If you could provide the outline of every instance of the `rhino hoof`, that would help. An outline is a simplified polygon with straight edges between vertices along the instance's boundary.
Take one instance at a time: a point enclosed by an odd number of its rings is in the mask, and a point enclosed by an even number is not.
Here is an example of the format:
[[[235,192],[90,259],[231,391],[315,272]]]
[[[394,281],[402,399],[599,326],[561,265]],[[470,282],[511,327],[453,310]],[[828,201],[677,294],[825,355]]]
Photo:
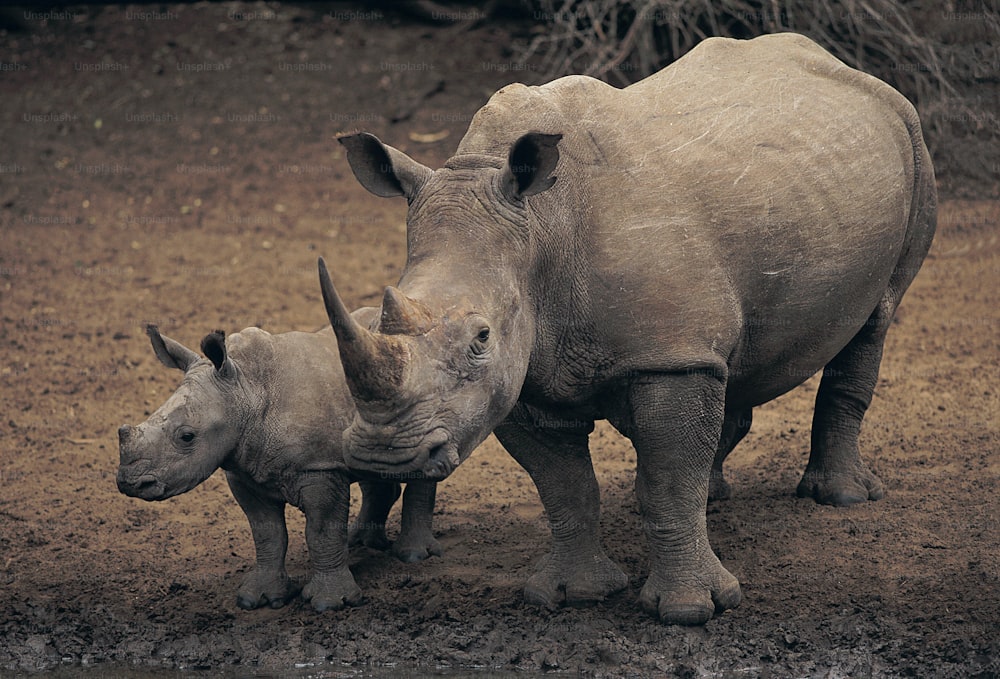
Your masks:
[[[696,604],[684,605],[660,606],[657,611],[649,611],[658,617],[664,624],[673,624],[685,626],[693,626],[704,625],[713,617],[714,608],[710,606],[702,606]]]
[[[524,598],[527,603],[544,607],[553,610],[562,605],[586,605],[603,600],[608,596],[624,589],[628,586],[628,576],[615,564],[602,553],[592,558],[581,559],[562,568],[550,554],[540,560],[538,570],[528,581],[524,589]]]
[[[392,547],[391,552],[400,561],[406,563],[415,563],[426,559],[432,556],[439,556],[443,555],[443,549],[437,540],[428,532],[423,535],[401,534]]]
[[[813,472],[807,471],[798,485],[796,495],[801,498],[811,497],[819,504],[838,506],[848,506],[866,501],[876,501],[884,497],[884,491],[881,481],[871,472],[863,467],[850,472]]]
[[[244,610],[253,610],[260,606],[260,602],[257,600],[253,600],[248,597],[241,595],[237,597],[237,606]]]
[[[317,573],[302,591],[303,598],[309,601],[314,609],[320,612],[331,610],[339,610],[349,606],[361,605],[363,598],[362,592],[355,582],[346,565],[343,569],[330,573]]]
[[[643,609],[658,618],[662,623],[692,626],[705,624],[716,614],[738,607],[743,597],[737,579],[723,569],[723,573],[728,577],[716,588],[684,593],[664,592],[657,587],[656,581],[649,579],[640,593],[639,601]]]
[[[312,607],[318,612],[342,610],[348,606],[355,606],[361,604],[361,599],[349,601],[343,598],[335,600],[317,599],[314,598],[311,602]]]
[[[267,606],[271,608],[280,608],[284,606],[299,593],[300,587],[285,574],[283,570],[277,571],[255,569],[247,574],[237,593],[237,607],[246,610],[252,610]]]
[[[246,595],[239,595],[237,598],[237,606],[244,610],[254,610],[266,606],[275,609],[282,608],[288,603],[286,599],[281,597],[270,598],[266,595],[261,594],[256,600]]]

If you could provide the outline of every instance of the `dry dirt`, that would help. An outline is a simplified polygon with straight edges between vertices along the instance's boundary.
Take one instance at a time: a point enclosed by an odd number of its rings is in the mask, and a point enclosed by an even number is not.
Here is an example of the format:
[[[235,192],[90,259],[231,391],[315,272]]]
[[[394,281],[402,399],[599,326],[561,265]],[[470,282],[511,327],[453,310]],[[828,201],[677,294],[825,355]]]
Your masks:
[[[1,35],[0,197],[0,673],[85,665],[292,671],[297,663],[330,674],[395,662],[397,674],[437,667],[572,671],[594,676],[996,676],[1000,671],[1000,581],[998,324],[1000,320],[1000,203],[945,200],[931,255],[903,303],[888,342],[879,385],[862,434],[863,454],[886,484],[884,500],[846,509],[819,506],[792,494],[806,460],[815,379],[757,412],[753,430],[727,463],[735,497],[709,507],[709,534],[722,561],[743,582],[744,603],[699,629],[662,626],[636,608],[647,566],[634,495],[634,452],[611,428],[598,427],[592,447],[603,494],[603,534],[607,551],[632,577],[628,590],[597,606],[548,612],[524,605],[520,587],[547,546],[547,527],[532,483],[492,438],[443,485],[434,523],[446,555],[408,566],[367,548],[352,552],[351,566],[367,600],[360,608],[318,614],[300,601],[280,610],[245,612],[235,606],[235,590],[254,553],[248,528],[220,473],[186,495],[156,505],[120,496],[115,487],[117,426],[141,421],[175,389],[178,376],[158,364],[141,329],[147,320],[191,346],[212,328],[313,329],[325,322],[315,275],[315,257],[325,255],[351,305],[371,304],[398,275],[405,256],[404,203],[373,198],[356,184],[332,135],[339,130],[364,127],[435,167],[453,150],[472,113],[501,85],[522,78],[506,55],[511,35],[505,25],[463,30],[339,6],[214,5],[84,8],[25,21],[28,30]],[[290,509],[289,572],[301,580],[309,574],[301,514]]]

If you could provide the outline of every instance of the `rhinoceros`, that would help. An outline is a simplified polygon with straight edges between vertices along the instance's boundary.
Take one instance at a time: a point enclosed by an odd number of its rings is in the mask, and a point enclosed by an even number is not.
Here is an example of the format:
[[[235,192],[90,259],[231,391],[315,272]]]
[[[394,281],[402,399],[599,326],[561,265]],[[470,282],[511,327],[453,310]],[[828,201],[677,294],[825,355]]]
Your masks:
[[[120,458],[116,484],[122,493],[149,501],[162,500],[192,490],[220,467],[225,470],[230,489],[249,521],[256,551],[256,566],[246,574],[238,590],[237,603],[241,608],[281,607],[300,591],[288,576],[284,566],[287,544],[285,503],[301,508],[306,518],[306,540],[315,573],[301,593],[318,611],[359,604],[363,596],[348,567],[349,484],[358,477],[345,466],[341,452],[343,430],[353,417],[354,403],[346,387],[333,333],[327,328],[316,333],[296,332],[273,334],[252,327],[226,338],[220,330],[206,336],[200,345],[208,360],[150,326],[146,327],[157,358],[168,367],[184,370],[184,379],[173,395],[142,424],[119,428]],[[418,478],[407,485],[404,495],[400,534],[391,549],[402,561],[414,561],[442,552],[430,529],[437,484]],[[396,480],[361,480],[362,504],[350,542],[380,549],[390,548],[385,534],[385,519],[401,492]],[[359,310],[356,315],[363,320],[374,310]]]
[[[882,485],[859,457],[858,432],[876,383],[884,339],[898,305],[929,249],[936,223],[936,187],[931,163],[914,107],[888,84],[846,66],[806,37],[780,33],[751,40],[709,39],[657,74],[621,90],[589,77],[568,76],[534,88],[514,83],[498,91],[475,115],[454,156],[435,172],[365,132],[340,137],[356,179],[373,194],[408,199],[408,258],[397,286],[385,288],[378,320],[368,329],[351,320],[321,260],[321,287],[357,412],[344,434],[346,464],[369,473],[416,474],[442,480],[492,431],[536,483],[552,532],[551,549],[525,587],[526,600],[548,606],[599,599],[626,587],[627,577],[606,555],[599,538],[599,489],[587,446],[595,419],[606,419],[633,442],[637,457],[636,490],[650,551],[649,574],[638,596],[642,606],[666,623],[700,624],[741,602],[741,587],[709,546],[705,517],[708,494],[726,494],[721,462],[748,431],[753,410],[822,371],[813,420],[810,457],[797,494],[842,506],[882,497]]]

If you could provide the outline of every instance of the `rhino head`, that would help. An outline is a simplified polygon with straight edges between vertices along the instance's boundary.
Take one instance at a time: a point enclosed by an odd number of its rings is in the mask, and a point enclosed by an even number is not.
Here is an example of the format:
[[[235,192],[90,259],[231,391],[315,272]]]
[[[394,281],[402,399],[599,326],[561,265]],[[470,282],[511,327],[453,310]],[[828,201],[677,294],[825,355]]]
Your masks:
[[[120,464],[117,475],[117,486],[122,494],[147,500],[162,500],[191,490],[211,475],[238,445],[242,430],[237,404],[238,369],[227,354],[224,334],[219,330],[203,338],[201,346],[208,360],[170,338],[161,335],[155,326],[149,325],[146,329],[157,357],[165,366],[185,371],[183,382],[167,401],[139,426],[123,425],[119,430]]]
[[[382,197],[405,196],[409,204],[407,262],[398,286],[385,288],[378,316],[367,328],[350,317],[321,258],[320,279],[326,310],[335,333],[348,386],[357,406],[352,424],[344,432],[345,462],[354,470],[388,477],[442,479],[452,472],[511,410],[520,395],[535,337],[531,271],[535,255],[525,198],[550,188],[556,180],[550,174],[558,162],[557,136],[529,132],[511,145],[506,157],[475,154],[457,155],[436,172],[364,133],[340,138],[355,176],[367,190]]]

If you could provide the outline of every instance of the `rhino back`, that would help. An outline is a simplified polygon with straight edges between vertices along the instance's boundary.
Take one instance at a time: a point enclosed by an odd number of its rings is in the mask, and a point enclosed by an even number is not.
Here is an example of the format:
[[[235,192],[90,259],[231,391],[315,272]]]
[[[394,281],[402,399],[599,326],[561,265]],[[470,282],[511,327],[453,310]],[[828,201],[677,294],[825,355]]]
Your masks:
[[[227,347],[247,378],[258,386],[264,397],[258,420],[249,426],[256,427],[248,455],[268,458],[268,470],[259,469],[256,475],[305,469],[314,470],[342,468],[341,435],[353,416],[354,407],[347,388],[334,335],[328,328],[317,333],[295,332],[269,334],[254,327],[228,337]],[[246,461],[250,467],[258,464]]]
[[[557,244],[540,249],[557,254],[541,268],[548,272],[572,272],[574,279],[561,296],[547,293],[549,340],[563,347],[577,344],[599,358],[577,371],[580,384],[605,374],[742,361],[741,373],[772,373],[778,365],[794,376],[821,368],[862,326],[883,294],[907,240],[914,189],[923,142],[914,108],[885,83],[847,67],[803,36],[784,34],[743,41],[711,38],[662,71],[622,91],[581,75],[563,78],[540,87],[509,86],[497,93],[475,118],[458,152],[495,155],[528,130],[564,134],[554,188],[527,200],[539,220],[539,240]],[[752,353],[748,351],[749,328],[754,328]]]

